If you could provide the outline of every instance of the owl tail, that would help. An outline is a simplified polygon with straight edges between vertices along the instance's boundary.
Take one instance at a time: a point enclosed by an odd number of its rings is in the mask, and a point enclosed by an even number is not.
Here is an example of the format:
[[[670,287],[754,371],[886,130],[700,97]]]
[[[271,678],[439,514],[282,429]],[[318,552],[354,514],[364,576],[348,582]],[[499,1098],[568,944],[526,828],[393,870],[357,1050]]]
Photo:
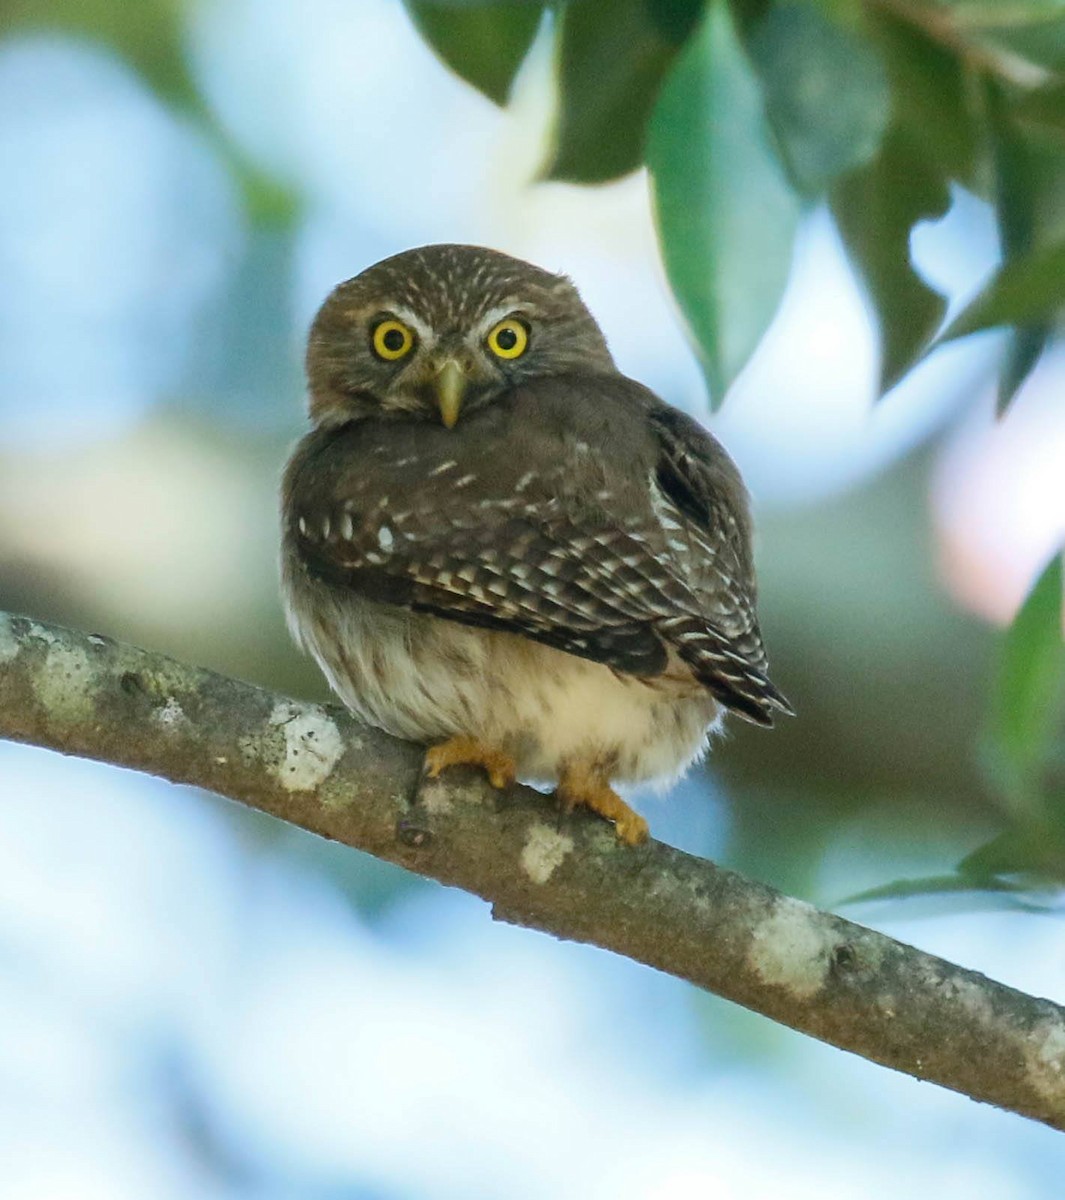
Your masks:
[[[793,716],[794,710],[786,698],[770,680],[764,666],[756,664],[739,652],[717,631],[691,618],[683,627],[672,621],[668,636],[680,656],[691,668],[697,679],[725,706],[751,722],[767,727],[772,727],[776,711]]]

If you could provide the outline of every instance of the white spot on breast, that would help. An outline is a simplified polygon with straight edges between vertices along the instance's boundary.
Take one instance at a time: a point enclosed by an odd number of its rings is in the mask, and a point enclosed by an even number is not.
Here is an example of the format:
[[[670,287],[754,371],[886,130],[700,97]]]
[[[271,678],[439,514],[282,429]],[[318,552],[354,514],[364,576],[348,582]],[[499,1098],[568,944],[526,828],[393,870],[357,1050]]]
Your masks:
[[[331,532],[331,521],[328,515],[323,518],[321,525],[321,534],[324,539],[328,539]]]
[[[310,791],[316,789],[329,777],[344,752],[344,743],[339,730],[334,721],[319,709],[302,707],[287,701],[276,703],[270,717],[270,725],[282,727],[284,735],[284,756],[275,768],[274,773],[284,788],[291,792]]]
[[[536,472],[530,471],[522,475],[515,486],[515,492],[521,494],[528,485],[536,478]]]
[[[354,533],[354,524],[353,519],[350,513],[345,511],[342,516],[340,522],[340,533],[343,538],[350,541],[353,537]]]
[[[298,522],[299,531],[303,536],[307,536],[308,532],[308,528],[306,520],[303,516],[300,516]]]
[[[787,897],[781,897],[776,900],[770,913],[755,930],[747,955],[747,963],[765,983],[783,988],[800,1000],[810,999],[821,989],[828,975],[835,938],[816,909],[806,903]]]
[[[394,544],[394,537],[390,528],[386,525],[382,525],[379,529],[377,535],[378,544],[382,551],[389,552]]]
[[[530,828],[520,856],[520,864],[527,876],[536,884],[545,884],[574,848],[573,840],[569,836],[562,834],[543,823],[537,823]]]
[[[476,479],[476,474],[467,474],[456,480],[453,486],[457,489],[463,488],[467,486]]]
[[[455,468],[458,465],[456,460],[447,460],[436,467],[429,472],[429,476],[437,476],[448,470]]]

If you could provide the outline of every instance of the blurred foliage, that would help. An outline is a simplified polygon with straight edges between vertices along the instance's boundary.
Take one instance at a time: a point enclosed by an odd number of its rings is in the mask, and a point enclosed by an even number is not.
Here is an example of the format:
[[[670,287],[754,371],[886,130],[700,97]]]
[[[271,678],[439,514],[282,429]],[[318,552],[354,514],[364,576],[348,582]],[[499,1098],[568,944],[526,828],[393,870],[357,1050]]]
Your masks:
[[[557,85],[554,132],[543,175],[589,184],[617,178],[644,163],[651,168],[665,268],[701,353],[713,402],[718,403],[763,336],[783,296],[799,204],[828,200],[879,323],[882,341],[881,387],[888,389],[936,342],[945,304],[913,270],[908,237],[917,223],[943,214],[952,183],[971,187],[995,204],[1001,237],[1003,269],[946,333],[951,338],[1000,324],[1011,330],[1000,383],[1004,408],[1032,368],[1065,309],[1061,264],[1065,243],[1065,11],[1057,0],[1032,0],[1007,6],[980,0],[558,0],[404,0],[417,29],[446,65],[498,104],[507,102],[514,79],[550,7]],[[62,29],[106,43],[133,65],[160,96],[193,114],[228,156],[255,216],[287,223],[296,210],[292,187],[261,172],[231,142],[200,96],[184,54],[185,6],[178,0],[116,3],[112,0],[12,0],[0,8],[0,34],[29,26]]]
[[[959,874],[981,887],[1005,884],[1065,887],[1065,702],[1065,642],[1063,638],[1063,555],[1056,553],[1041,574],[1003,640],[980,756],[989,780],[1013,815],[1012,826],[968,856],[959,866]]]
[[[1028,896],[1065,889],[1065,698],[1065,641],[1063,637],[1063,555],[1056,553],[1041,574],[1002,641],[981,750],[981,762],[990,788],[1000,796],[1012,819],[1009,827],[964,857],[954,875],[899,881],[865,891],[853,899],[863,900],[971,890],[998,891]]]
[[[519,8],[510,8],[491,3],[470,3],[457,8],[429,0],[404,0],[408,12],[422,36],[444,63],[497,104],[504,104],[508,99],[515,76],[536,35],[543,13],[542,4],[527,3]]]
[[[920,358],[939,327],[946,311],[946,300],[919,278],[909,258],[910,233],[917,222],[944,216],[950,204],[950,194],[944,178],[929,168],[904,131],[893,131],[883,140],[875,161],[841,181],[834,192],[832,210],[851,261],[878,312],[892,315],[880,322],[881,349],[880,384],[884,390],[896,383]]]
[[[1044,775],[1051,766],[1065,718],[1065,646],[1062,641],[1062,557],[1056,554],[1041,574],[1004,640],[985,741],[987,767],[1003,793],[1018,811],[1029,812],[1043,810]]]
[[[964,0],[403,0],[413,24],[443,64],[494,102],[505,105],[532,45],[552,40],[555,108],[540,177],[595,185],[647,167],[663,262],[700,356],[714,405],[719,405],[773,319],[788,279],[795,233],[804,208],[827,204],[879,325],[885,391],[938,343],[997,326],[1008,330],[999,391],[1004,409],[1058,328],[1065,305],[1065,8],[1059,0],[1009,4]],[[942,887],[1014,888],[1035,877],[1065,879],[1065,743],[1061,729],[1060,566],[1045,575],[1007,638],[986,722],[981,703],[993,639],[949,609],[932,574],[924,503],[927,463],[918,459],[842,498],[762,524],[764,612],[782,682],[803,678],[802,721],[783,724],[771,739],[746,729],[717,747],[711,770],[736,795],[730,856],[738,866],[803,894],[816,894],[825,847],[865,810],[893,808],[898,849],[950,827],[949,862],[980,842]],[[199,126],[240,184],[252,231],[242,268],[201,341],[218,352],[214,393],[253,416],[256,434],[227,440],[196,395],[188,395],[134,446],[152,462],[164,440],[253,478],[248,511],[228,550],[245,584],[206,615],[116,607],[46,554],[0,553],[0,605],[91,628],[122,627],[123,636],[287,690],[326,698],[321,676],[289,645],[275,598],[274,472],[285,451],[280,436],[261,427],[266,406],[287,403],[297,386],[286,338],[293,243],[303,200],[300,181],[272,177],[230,134],[200,89],[185,43],[188,0],[11,0],[0,7],[0,37],[28,29],[60,31],[104,45],[135,69],[159,98]],[[909,246],[915,225],[944,215],[958,186],[994,205],[1004,263],[978,296],[943,329],[946,301],[914,268]],[[401,876],[323,856],[359,906],[378,910],[407,885]]]
[[[135,3],[116,3],[112,0],[6,0],[0,7],[0,34],[6,35],[24,30],[54,30],[88,38],[110,46],[122,59],[139,72],[145,81],[162,99],[189,108],[199,107],[199,95],[183,53],[183,4],[178,0],[141,0]]]
[[[186,56],[184,24],[189,8],[182,0],[6,0],[0,4],[0,37],[25,31],[57,31],[105,45],[135,70],[159,98],[190,115],[226,161],[241,190],[250,216],[261,224],[288,225],[297,213],[297,200],[290,186],[262,171],[227,134],[202,96]]]
[[[663,257],[674,292],[699,348],[713,402],[718,404],[771,322],[784,290],[799,204],[828,200],[877,318],[882,338],[881,389],[889,389],[933,346],[945,312],[944,300],[915,274],[908,244],[915,224],[946,212],[952,183],[972,187],[995,205],[1004,266],[975,307],[950,326],[951,338],[997,324],[1012,329],[1002,368],[1001,397],[1004,408],[1038,359],[1065,306],[1061,271],[1065,124],[1065,11],[1057,0],[1033,0],[1021,5],[933,0],[563,0],[553,6],[557,94],[554,140],[544,172],[547,177],[591,184],[616,178],[644,163],[651,169]],[[510,0],[474,5],[436,0],[412,5],[417,23],[446,63],[499,103],[505,98],[541,6]],[[492,28],[498,41],[492,53],[480,31]]]
[[[698,6],[674,0],[586,0],[559,9],[556,38],[557,103],[552,148],[543,174],[548,178],[587,184],[607,181],[633,170],[642,163],[646,148],[648,123],[666,75],[699,18]]]
[[[724,8],[714,8],[681,54],[659,98],[651,124],[648,155],[663,257],[674,291],[697,341],[712,396],[719,397],[753,352],[762,329],[768,325],[788,279],[792,244],[800,212],[798,198],[787,185],[781,166],[769,148],[768,131],[754,76]],[[693,137],[704,147],[704,155],[692,155]]]

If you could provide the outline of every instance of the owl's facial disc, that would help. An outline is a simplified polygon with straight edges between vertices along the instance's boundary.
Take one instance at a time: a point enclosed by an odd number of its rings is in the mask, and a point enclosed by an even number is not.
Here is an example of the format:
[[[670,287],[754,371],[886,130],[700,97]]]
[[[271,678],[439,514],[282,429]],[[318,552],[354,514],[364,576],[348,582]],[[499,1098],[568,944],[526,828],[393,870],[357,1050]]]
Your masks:
[[[365,327],[366,344],[382,376],[373,393],[382,409],[399,413],[432,416],[451,430],[465,411],[488,402],[512,384],[518,372],[517,362],[530,346],[531,322],[528,314],[509,311],[509,306],[495,306],[467,324],[432,325],[407,307],[395,303],[373,314]]]
[[[445,245],[418,248],[382,261],[335,288],[317,314],[308,343],[307,361],[311,419],[328,426],[378,416],[433,421],[461,429],[473,414],[527,382],[545,376],[615,369],[602,335],[569,280],[493,251],[471,246]]]

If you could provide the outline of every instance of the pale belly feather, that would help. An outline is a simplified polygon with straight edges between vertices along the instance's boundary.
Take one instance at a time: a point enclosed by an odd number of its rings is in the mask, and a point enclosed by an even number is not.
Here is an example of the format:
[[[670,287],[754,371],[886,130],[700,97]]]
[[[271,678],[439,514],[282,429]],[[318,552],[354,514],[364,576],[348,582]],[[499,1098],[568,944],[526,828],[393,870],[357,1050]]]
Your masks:
[[[720,720],[720,708],[705,690],[683,676],[651,682],[617,675],[607,667],[507,633],[476,629],[429,615],[410,613],[363,600],[305,578],[286,581],[288,620],[295,637],[315,656],[336,693],[357,715],[399,737],[427,743],[466,733],[515,757],[520,777],[556,781],[566,763],[599,765],[607,776],[621,781],[667,781],[685,769],[704,748],[709,734]]]

